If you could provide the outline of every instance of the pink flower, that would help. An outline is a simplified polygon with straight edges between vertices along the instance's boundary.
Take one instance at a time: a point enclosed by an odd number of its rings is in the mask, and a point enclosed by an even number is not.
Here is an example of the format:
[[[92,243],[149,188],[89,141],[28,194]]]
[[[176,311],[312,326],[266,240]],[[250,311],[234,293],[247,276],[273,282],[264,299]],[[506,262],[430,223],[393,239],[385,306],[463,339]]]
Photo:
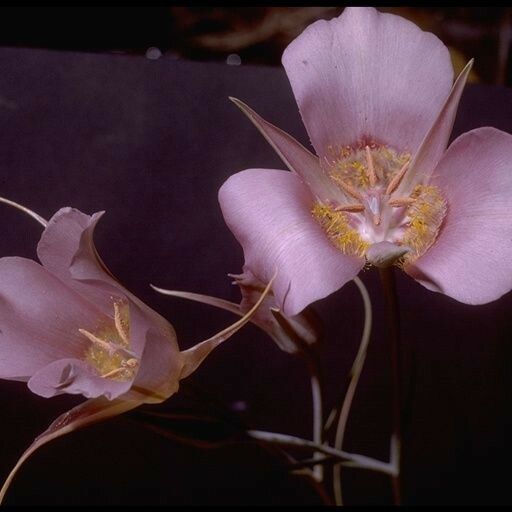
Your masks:
[[[213,349],[247,322],[264,299],[268,288],[263,294],[261,300],[236,323],[209,339],[183,352],[179,350],[174,329],[168,321],[147,306],[116,281],[99,257],[93,243],[93,231],[102,213],[89,216],[70,208],[63,208],[56,213],[46,226],[37,249],[41,265],[26,258],[10,257],[0,258],[0,379],[28,381],[28,387],[39,396],[50,397],[64,393],[84,395],[88,400],[58,418],[25,452],[0,491],[1,500],[17,469],[35,450],[50,440],[89,424],[132,409],[143,403],[157,403],[166,399],[178,390],[180,380],[190,375]]]
[[[285,315],[295,315],[311,302],[331,294],[357,275],[366,262],[382,266],[396,263],[427,288],[473,305],[495,300],[512,288],[512,171],[512,135],[485,126],[462,135],[446,150],[459,100],[471,66],[470,62],[452,87],[453,71],[448,50],[439,39],[399,17],[369,8],[348,7],[339,18],[314,23],[286,48],[282,60],[316,155],[311,153],[285,132],[265,121],[241,101],[232,99],[252,121],[292,172],[266,169],[248,169],[231,176],[218,192],[224,218],[244,249],[245,263],[261,281],[267,282],[276,267],[279,273],[272,290]]]

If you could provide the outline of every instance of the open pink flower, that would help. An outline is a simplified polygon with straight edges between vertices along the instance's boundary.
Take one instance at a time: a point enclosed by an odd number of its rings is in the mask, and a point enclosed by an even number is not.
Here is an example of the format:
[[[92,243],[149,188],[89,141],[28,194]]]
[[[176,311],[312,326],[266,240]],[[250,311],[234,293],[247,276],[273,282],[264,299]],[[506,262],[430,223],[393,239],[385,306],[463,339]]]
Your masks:
[[[285,132],[267,122],[239,100],[232,99],[252,121],[292,172],[254,168],[232,175],[220,189],[219,199],[226,222],[244,248],[245,264],[265,283],[276,266],[279,272],[273,290],[285,314],[295,315],[310,303],[333,292],[355,277],[366,261],[381,267],[395,262],[426,287],[473,305],[495,300],[512,288],[512,136],[492,128],[479,128],[461,136],[446,150],[457,107],[471,64],[466,67],[452,87],[453,71],[448,50],[439,39],[398,16],[380,13],[373,8],[346,8],[338,19],[315,22],[286,48],[282,60],[316,155],[311,153]]]
[[[7,257],[0,259],[0,379],[28,381],[28,388],[45,398],[64,393],[83,395],[89,399],[57,419],[24,453],[0,492],[0,502],[15,473],[25,459],[43,444],[70,431],[134,408],[143,403],[157,403],[166,399],[178,390],[180,380],[191,374],[212,350],[246,323],[264,299],[267,289],[258,303],[237,322],[211,338],[183,352],[179,350],[174,329],[168,321],[147,306],[116,281],[99,258],[93,243],[93,231],[102,213],[89,216],[70,208],[63,208],[56,213],[46,226],[38,246],[38,255],[42,265],[25,258]]]

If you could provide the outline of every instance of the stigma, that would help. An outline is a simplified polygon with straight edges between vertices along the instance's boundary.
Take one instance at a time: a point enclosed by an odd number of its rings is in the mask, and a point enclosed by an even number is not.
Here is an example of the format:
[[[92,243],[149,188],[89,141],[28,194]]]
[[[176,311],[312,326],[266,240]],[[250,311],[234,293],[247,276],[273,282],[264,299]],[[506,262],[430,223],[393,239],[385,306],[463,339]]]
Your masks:
[[[407,173],[411,160],[411,155],[405,152],[400,153],[389,147],[373,144],[360,144],[354,147],[329,148],[330,157],[322,161],[322,166],[333,186],[342,192],[345,198],[344,202],[313,202],[312,215],[322,227],[333,245],[343,253],[352,256],[365,257],[368,250],[373,244],[388,242],[407,249],[395,264],[400,266],[412,262],[422,255],[435,241],[447,212],[447,203],[437,187],[427,184],[417,185],[409,196],[397,195],[398,187]]]
[[[89,342],[84,355],[84,359],[95,368],[100,377],[118,381],[132,380],[139,366],[139,359],[130,349],[130,325],[129,306],[127,302],[113,298],[113,316],[99,325],[93,332],[83,329],[77,329]]]

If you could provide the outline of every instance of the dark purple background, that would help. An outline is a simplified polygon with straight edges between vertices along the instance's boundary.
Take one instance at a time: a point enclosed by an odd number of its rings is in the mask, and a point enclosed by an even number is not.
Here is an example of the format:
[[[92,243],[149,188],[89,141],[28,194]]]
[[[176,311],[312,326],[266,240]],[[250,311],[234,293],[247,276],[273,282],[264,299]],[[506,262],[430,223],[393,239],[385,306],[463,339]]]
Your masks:
[[[179,62],[164,57],[157,61],[136,57],[79,54],[36,50],[0,49],[0,195],[16,200],[49,218],[60,206],[74,206],[87,213],[108,210],[97,231],[98,250],[115,275],[131,290],[174,323],[181,347],[188,347],[226,326],[234,318],[211,308],[160,296],[149,288],[149,283],[239,300],[237,292],[225,274],[241,270],[243,252],[222,221],[216,191],[230,174],[248,167],[284,168],[282,163],[259,134],[227,98],[230,94],[250,103],[262,116],[308,143],[289,85],[282,69]],[[482,307],[470,307],[428,291],[401,273],[397,279],[401,299],[403,342],[413,353],[415,381],[412,410],[405,437],[405,502],[411,504],[509,503],[509,478],[512,372],[512,295]],[[165,438],[145,428],[132,413],[72,434],[44,446],[21,470],[7,497],[6,504],[296,504],[321,502],[304,479],[287,477],[276,456],[251,442],[212,449],[197,449]],[[191,383],[227,404],[243,401],[248,407],[239,417],[253,427],[309,437],[311,420],[309,386],[304,363],[279,351],[260,331],[250,325],[214,353],[183,386],[183,392],[153,410],[175,411],[190,404],[201,413],[211,408],[207,397],[188,402]],[[386,459],[390,402],[388,355],[378,275],[368,270],[361,276],[372,292],[376,320],[366,366],[356,397],[346,437],[345,449]],[[0,382],[0,475],[3,479],[24,449],[57,415],[79,401],[75,396],[46,400],[31,394],[23,383]],[[328,332],[320,353],[327,377],[326,404],[330,408],[342,387],[356,351],[362,326],[362,305],[355,286],[351,284],[316,305]],[[454,134],[487,124],[512,132],[512,91],[497,87],[469,86],[464,94]],[[40,230],[36,222],[1,204],[1,254],[34,257]],[[387,478],[358,470],[346,470],[344,484],[347,504],[389,503],[391,495]],[[208,427],[200,435],[215,435]]]

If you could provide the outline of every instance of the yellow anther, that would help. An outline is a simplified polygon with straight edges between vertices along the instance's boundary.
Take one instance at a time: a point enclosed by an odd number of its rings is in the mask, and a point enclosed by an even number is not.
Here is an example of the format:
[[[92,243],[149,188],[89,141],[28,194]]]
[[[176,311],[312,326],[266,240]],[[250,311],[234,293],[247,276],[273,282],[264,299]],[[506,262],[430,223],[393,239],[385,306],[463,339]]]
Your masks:
[[[391,199],[388,201],[388,205],[394,207],[401,207],[408,206],[412,205],[415,201],[417,199],[409,197],[405,197],[407,198],[401,198]]]
[[[398,172],[398,173],[394,175],[391,181],[388,185],[385,192],[387,195],[391,195],[397,188],[401,182],[408,168],[410,162],[408,161],[407,161]]]
[[[342,180],[337,181],[347,195],[351,196],[361,202],[363,202],[363,198],[361,194],[352,186],[346,183]]]
[[[367,169],[370,185],[370,186],[374,187],[376,185],[377,181],[377,177],[375,173],[375,171],[372,154],[369,146],[367,144],[365,148],[366,153],[367,165]]]
[[[98,337],[86,330],[82,329],[79,328],[78,331],[87,338],[94,344],[106,351],[111,352],[113,351],[112,345],[104,340]]]
[[[356,204],[342,205],[334,208],[334,211],[338,212],[359,213],[364,211],[365,209],[364,205],[360,203]]]
[[[115,301],[114,304],[114,319],[117,332],[125,345],[129,346],[129,325],[126,321],[126,316],[124,317],[122,316],[119,303]]]

